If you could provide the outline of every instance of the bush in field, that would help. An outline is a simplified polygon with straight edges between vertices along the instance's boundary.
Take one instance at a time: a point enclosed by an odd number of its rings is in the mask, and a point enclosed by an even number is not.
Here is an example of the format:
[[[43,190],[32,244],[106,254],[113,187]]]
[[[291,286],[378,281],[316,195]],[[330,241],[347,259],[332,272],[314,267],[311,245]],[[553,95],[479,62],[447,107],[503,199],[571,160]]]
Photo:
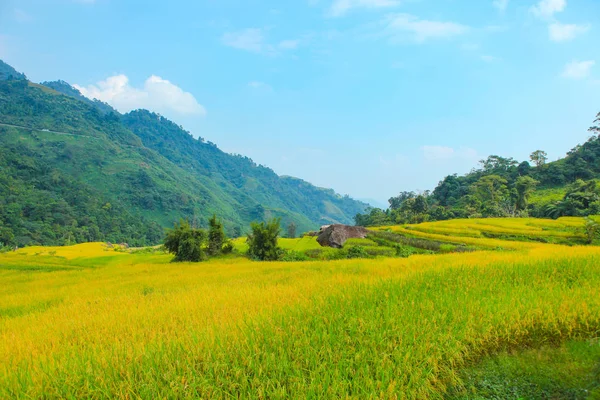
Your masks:
[[[207,240],[207,232],[202,229],[191,228],[188,222],[182,220],[178,223],[176,223],[173,229],[167,232],[164,242],[164,246],[167,251],[175,255],[174,262],[181,262],[185,261],[194,262],[198,262],[206,259],[205,245]]]
[[[312,259],[308,256],[308,255],[301,251],[287,250],[279,260],[288,262],[295,261],[307,261]]]
[[[585,220],[584,230],[586,237],[587,243],[590,244],[597,238],[600,237],[600,224],[588,217],[586,217]]]
[[[347,249],[347,257],[350,258],[369,258],[370,256],[367,252],[364,246],[353,246]]]
[[[232,242],[231,241],[227,241],[222,247],[222,253],[225,254],[229,254],[233,252],[234,248],[234,246]]]
[[[251,224],[251,232],[248,236],[247,241],[249,248],[248,253],[251,258],[263,261],[273,261],[278,259],[281,253],[281,251],[278,246],[278,237],[280,233],[280,219],[276,218],[268,222],[254,223]]]
[[[227,238],[224,232],[223,225],[220,220],[217,219],[216,215],[212,215],[214,216],[209,220],[208,245],[207,252],[209,256],[215,256],[224,253],[224,245],[227,239]]]

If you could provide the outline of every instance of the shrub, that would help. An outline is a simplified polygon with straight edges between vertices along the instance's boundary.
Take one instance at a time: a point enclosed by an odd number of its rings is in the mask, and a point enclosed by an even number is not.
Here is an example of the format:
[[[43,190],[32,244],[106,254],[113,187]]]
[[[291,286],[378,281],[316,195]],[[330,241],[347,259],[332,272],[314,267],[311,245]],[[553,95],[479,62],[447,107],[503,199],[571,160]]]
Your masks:
[[[188,222],[181,220],[178,224],[176,223],[173,229],[167,232],[164,242],[164,246],[167,251],[175,255],[174,262],[180,262],[185,261],[194,262],[198,262],[206,259],[206,254],[204,248],[207,238],[207,234],[205,230],[191,228]]]
[[[212,215],[214,216],[209,220],[208,245],[207,252],[209,256],[215,256],[220,254],[224,251],[223,247],[227,239],[223,228],[223,224],[217,219],[216,215]]]
[[[396,245],[395,248],[396,252],[396,256],[406,258],[414,254],[415,253],[413,249],[412,248],[399,245]]]
[[[361,246],[353,246],[348,248],[347,253],[347,258],[369,258],[369,255],[366,250],[365,247]]]
[[[263,261],[273,261],[278,259],[281,253],[277,243],[280,230],[280,219],[276,218],[268,222],[254,223],[251,224],[251,232],[248,236],[247,241],[249,248],[248,253],[251,258]]]
[[[227,241],[222,247],[222,253],[225,254],[229,254],[233,252],[234,248],[234,246],[232,242],[231,241]]]
[[[294,261],[306,261],[311,259],[308,255],[302,252],[291,250],[289,250],[282,253],[281,261],[291,262]]]
[[[588,217],[585,218],[584,232],[586,236],[586,240],[588,244],[591,244],[596,238],[600,237],[600,224]]]

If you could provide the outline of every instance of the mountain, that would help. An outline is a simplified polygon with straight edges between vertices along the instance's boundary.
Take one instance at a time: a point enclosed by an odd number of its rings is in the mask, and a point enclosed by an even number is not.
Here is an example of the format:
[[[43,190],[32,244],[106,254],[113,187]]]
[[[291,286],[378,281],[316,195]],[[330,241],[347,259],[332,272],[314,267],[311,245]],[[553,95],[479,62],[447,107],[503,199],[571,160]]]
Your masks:
[[[12,79],[19,80],[26,79],[25,75],[16,71],[13,67],[0,60],[0,81]]]
[[[96,99],[92,100],[82,95],[80,91],[72,86],[68,83],[61,80],[53,81],[42,82],[41,84],[54,90],[65,95],[69,96],[93,106],[94,106],[101,112],[105,114],[113,113],[118,114],[116,110],[108,104]]]
[[[204,226],[212,213],[220,217],[230,235],[246,231],[250,222],[280,217],[284,226],[291,222],[296,223],[299,232],[314,229],[325,223],[351,223],[354,215],[364,211],[367,205],[330,190],[316,187],[300,179],[278,176],[271,169],[255,164],[250,158],[223,153],[215,144],[195,138],[176,124],[157,114],[142,109],[123,115],[103,108],[98,103],[80,98],[80,93],[64,82],[58,81],[40,85],[24,80],[0,80],[0,171],[0,243],[7,245],[56,244],[91,241],[126,242],[135,246],[159,243],[165,229],[181,218],[189,219],[193,224]]]

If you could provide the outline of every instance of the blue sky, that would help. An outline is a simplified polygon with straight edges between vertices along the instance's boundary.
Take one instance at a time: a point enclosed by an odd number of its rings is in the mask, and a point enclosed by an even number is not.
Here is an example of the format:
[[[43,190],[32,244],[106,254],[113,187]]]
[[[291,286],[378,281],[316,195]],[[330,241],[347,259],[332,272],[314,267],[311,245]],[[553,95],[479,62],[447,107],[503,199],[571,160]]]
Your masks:
[[[109,102],[121,111],[144,107],[163,114],[229,152],[244,154],[282,174],[292,175],[355,197],[383,201],[402,190],[431,190],[446,174],[467,172],[491,153],[523,160],[535,149],[546,150],[552,160],[563,156],[569,149],[588,138],[587,130],[600,108],[600,32],[600,1],[594,0],[329,0],[263,1],[204,0],[0,0],[0,57],[35,81],[62,79],[81,88],[85,94]]]

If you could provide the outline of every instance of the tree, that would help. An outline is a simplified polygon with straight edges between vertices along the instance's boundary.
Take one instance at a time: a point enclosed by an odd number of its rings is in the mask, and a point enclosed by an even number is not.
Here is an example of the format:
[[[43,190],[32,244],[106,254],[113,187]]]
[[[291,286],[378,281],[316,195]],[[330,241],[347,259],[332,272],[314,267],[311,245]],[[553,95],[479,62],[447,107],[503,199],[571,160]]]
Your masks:
[[[517,197],[516,206],[517,210],[523,210],[527,209],[528,203],[529,198],[532,192],[534,192],[536,187],[539,182],[535,180],[529,176],[522,176],[518,178],[515,184],[517,193]]]
[[[378,208],[371,208],[366,210],[369,213],[362,214],[358,214],[354,217],[355,221],[355,225],[360,226],[378,226],[389,225],[391,222],[388,213]]]
[[[273,261],[278,259],[281,252],[278,246],[278,237],[280,233],[280,218],[274,218],[268,222],[254,223],[251,224],[251,232],[248,236],[247,241],[249,248],[248,253],[251,258],[263,261]]]
[[[400,208],[404,202],[408,200],[416,197],[416,193],[409,191],[403,191],[405,192],[401,192],[398,196],[390,198],[388,201],[391,210],[395,210]]]
[[[209,220],[208,243],[208,247],[207,252],[209,256],[216,256],[222,252],[223,246],[227,239],[224,231],[222,223],[217,219],[216,215],[212,215],[214,216]]]
[[[495,155],[491,155],[485,160],[481,160],[480,162],[485,172],[508,172],[510,168],[517,166],[518,162],[512,158],[506,158],[499,156]]]
[[[483,217],[499,217],[514,213],[509,197],[509,192],[507,186],[507,180],[500,176],[496,175],[487,175],[482,177],[476,182],[471,187],[472,196],[470,201],[475,210],[479,211]]]
[[[507,180],[497,175],[488,175],[481,178],[473,184],[472,189],[475,195],[483,202],[487,201],[492,203],[497,204],[508,194],[507,184]]]
[[[287,229],[288,229],[288,238],[296,238],[296,234],[297,228],[296,224],[292,221],[293,222],[290,222]]]
[[[586,217],[585,220],[584,230],[586,237],[586,241],[588,244],[592,244],[593,240],[599,237],[600,237],[600,224],[588,217]]]
[[[538,167],[545,165],[546,162],[548,158],[546,152],[541,150],[537,150],[530,154],[530,160]]]
[[[413,212],[420,214],[424,213],[428,210],[429,206],[428,204],[427,197],[423,195],[418,195],[414,200],[414,202],[412,206]]]
[[[173,229],[168,231],[164,240],[164,246],[167,251],[175,255],[174,262],[180,262],[185,261],[194,262],[198,262],[206,259],[206,254],[204,248],[207,238],[207,232],[201,229],[193,229],[187,221],[182,220],[178,223],[176,223]]]
[[[523,161],[518,165],[517,170],[520,176],[522,176],[529,175],[531,168],[530,164],[526,161]]]

